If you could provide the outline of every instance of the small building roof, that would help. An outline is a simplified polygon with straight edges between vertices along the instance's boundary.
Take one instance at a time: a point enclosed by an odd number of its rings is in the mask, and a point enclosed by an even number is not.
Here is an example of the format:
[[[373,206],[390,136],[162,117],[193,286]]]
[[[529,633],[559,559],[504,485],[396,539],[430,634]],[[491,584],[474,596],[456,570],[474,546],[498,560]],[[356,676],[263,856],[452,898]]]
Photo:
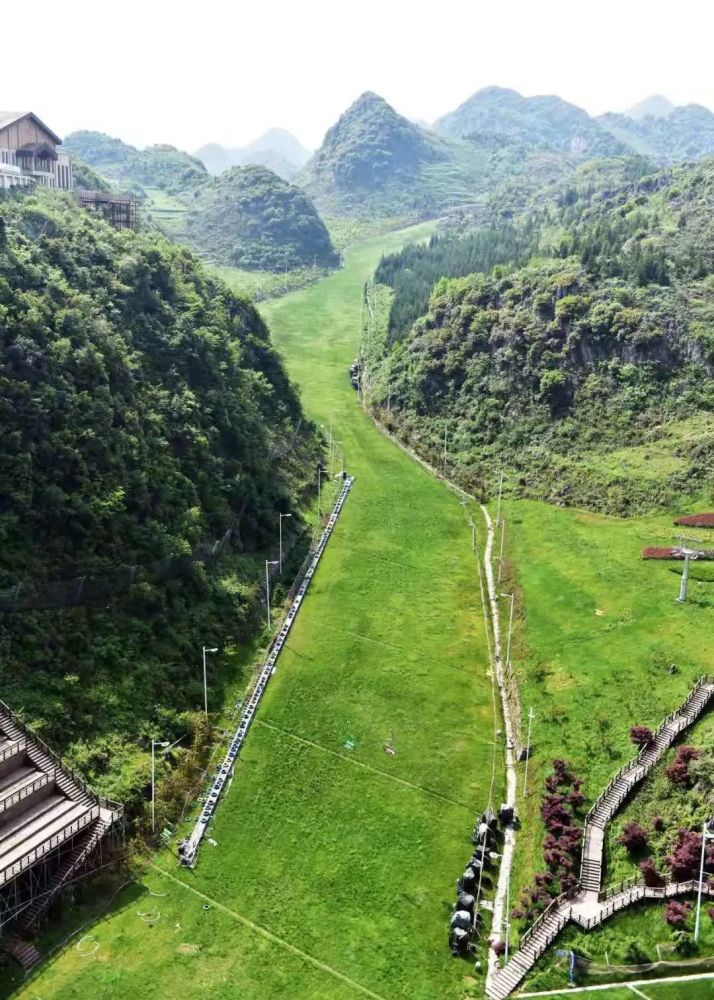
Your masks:
[[[0,111],[0,130],[1,130],[29,116],[33,118],[36,123],[58,144],[62,143],[61,138],[52,130],[33,112],[22,112]]]

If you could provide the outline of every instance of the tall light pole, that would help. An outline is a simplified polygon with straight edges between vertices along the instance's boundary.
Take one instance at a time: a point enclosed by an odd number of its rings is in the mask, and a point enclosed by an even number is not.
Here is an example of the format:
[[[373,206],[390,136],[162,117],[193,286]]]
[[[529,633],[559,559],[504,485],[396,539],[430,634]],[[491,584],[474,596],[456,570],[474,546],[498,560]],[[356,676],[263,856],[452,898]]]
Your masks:
[[[270,588],[269,567],[272,566],[279,565],[278,561],[274,560],[265,560],[266,586],[266,596],[267,616],[268,628],[271,629],[271,619],[270,596]]]
[[[701,901],[703,888],[704,870],[707,840],[714,839],[714,830],[710,829],[714,826],[714,817],[704,820],[702,832],[702,845],[697,903],[696,917],[694,935],[694,941],[697,942],[699,938],[700,926]]]
[[[532,722],[534,717],[534,712],[532,707],[530,707],[528,717],[528,731],[526,753],[523,788],[523,795],[526,796],[527,792],[527,782],[529,759],[530,755],[531,735]]]
[[[503,475],[503,470],[501,470],[500,475],[499,485],[498,504],[497,509],[496,524],[498,524],[500,520],[501,504],[502,497]]]
[[[151,811],[152,833],[155,832],[155,748],[157,747],[165,748],[169,746],[169,741],[158,741],[152,740],[151,746],[152,754],[151,788]]]
[[[514,601],[515,593],[508,594],[502,593],[498,595],[505,599],[510,599],[510,605],[509,628],[507,644],[506,669],[510,668],[510,656],[512,635],[514,612]]]
[[[325,470],[318,466],[318,524],[321,516],[321,482],[323,476],[329,477],[329,471]]]
[[[280,513],[279,516],[279,570],[282,575],[283,563],[282,538],[282,522],[283,518],[291,518],[293,514],[289,513]]]
[[[501,581],[503,561],[503,556],[505,536],[505,519],[501,519],[501,525],[502,533],[499,560],[499,565],[497,583]]]
[[[204,698],[205,712],[206,718],[208,715],[207,690],[207,678],[206,655],[208,653],[215,653],[219,650],[216,648],[210,648],[202,646],[203,671]]]

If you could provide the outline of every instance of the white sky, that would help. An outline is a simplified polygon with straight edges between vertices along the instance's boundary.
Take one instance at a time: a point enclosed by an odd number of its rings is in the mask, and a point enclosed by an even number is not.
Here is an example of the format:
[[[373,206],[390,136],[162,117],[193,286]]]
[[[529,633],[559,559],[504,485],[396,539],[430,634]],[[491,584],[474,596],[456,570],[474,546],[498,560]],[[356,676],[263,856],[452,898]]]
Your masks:
[[[478,88],[493,84],[512,87],[526,94],[555,93],[593,113],[624,109],[649,94],[663,93],[676,103],[698,102],[714,108],[714,77],[711,54],[714,7],[706,0],[603,0],[431,0],[359,0],[349,4],[342,0],[125,0],[111,5],[99,0],[36,0],[31,4],[1,4],[0,109],[34,111],[61,135],[79,128],[99,129],[138,145],[165,141],[191,151],[208,141],[241,146],[272,125],[289,129],[305,144],[314,148],[340,113],[364,90],[375,90],[408,117],[431,120],[454,108]]]

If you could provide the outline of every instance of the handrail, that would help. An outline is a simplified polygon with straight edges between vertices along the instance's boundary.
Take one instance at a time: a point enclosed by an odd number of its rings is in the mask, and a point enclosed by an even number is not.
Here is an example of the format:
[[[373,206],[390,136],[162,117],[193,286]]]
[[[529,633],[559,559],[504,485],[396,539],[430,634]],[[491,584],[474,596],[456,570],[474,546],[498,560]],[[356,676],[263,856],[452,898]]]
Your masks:
[[[0,872],[0,885],[4,884],[62,843],[70,836],[78,832],[99,818],[100,812],[99,806],[93,806],[91,809],[45,841],[11,866]]]
[[[24,734],[25,741],[25,749],[31,750],[33,744],[50,757],[58,769],[73,781],[87,794],[95,801],[114,811],[121,813],[123,809],[122,804],[98,795],[74,770],[64,763],[60,756],[53,750],[16,715],[4,701],[0,700],[0,708],[7,714],[10,719]],[[0,762],[4,759],[0,754]]]
[[[17,740],[11,740],[7,746],[3,747],[0,751],[0,762],[10,758],[22,750],[26,749],[27,743],[27,737],[24,736]]]
[[[44,787],[55,780],[56,771],[50,773],[46,772],[42,772],[30,783],[25,785],[10,795],[4,798],[0,798],[0,814],[6,811],[12,806],[31,795],[40,788]]]

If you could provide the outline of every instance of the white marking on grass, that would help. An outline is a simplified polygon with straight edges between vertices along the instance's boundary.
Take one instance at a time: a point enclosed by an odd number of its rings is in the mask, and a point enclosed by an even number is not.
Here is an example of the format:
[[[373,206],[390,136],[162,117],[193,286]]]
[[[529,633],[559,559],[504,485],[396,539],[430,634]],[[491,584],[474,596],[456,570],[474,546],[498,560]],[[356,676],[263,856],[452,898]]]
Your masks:
[[[631,984],[627,984],[627,987],[630,991],[643,998],[643,1000],[651,1000],[651,998],[646,994]]]
[[[350,635],[361,640],[371,643],[399,652],[412,652],[401,647],[379,640],[373,639],[367,636],[347,630],[334,629],[337,631],[341,631],[345,634]]]
[[[256,718],[255,723],[282,734],[302,744],[335,757],[352,765],[367,770],[405,786],[473,813],[473,807],[452,799],[442,794],[406,780],[349,756],[300,736],[275,724]]]
[[[520,993],[518,998],[537,998],[566,995],[578,993],[597,992],[620,989],[631,988],[635,986],[648,986],[661,984],[682,983],[714,979],[714,973],[701,973],[674,977],[665,977],[653,979],[635,981],[631,983],[621,982],[614,982],[581,987],[570,987],[548,991]]]
[[[259,935],[284,948],[320,970],[340,980],[358,992],[375,1000],[385,1000],[385,998],[311,955],[246,917],[216,900],[161,868],[150,860],[148,865],[159,873],[233,918]]]

